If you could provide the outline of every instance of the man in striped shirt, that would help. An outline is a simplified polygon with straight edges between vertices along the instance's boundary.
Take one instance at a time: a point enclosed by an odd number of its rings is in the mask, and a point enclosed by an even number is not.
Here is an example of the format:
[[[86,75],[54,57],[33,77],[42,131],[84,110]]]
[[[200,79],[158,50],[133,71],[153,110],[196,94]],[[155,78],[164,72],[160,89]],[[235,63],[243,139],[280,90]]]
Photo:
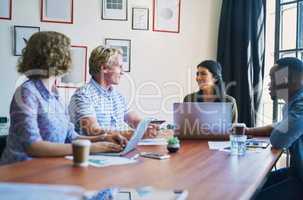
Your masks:
[[[75,125],[77,133],[88,135],[111,134],[111,133],[120,134],[127,138],[131,137],[132,133],[129,129],[129,126],[135,129],[141,120],[141,118],[134,112],[129,112],[125,98],[117,91],[113,87],[113,85],[118,85],[120,81],[121,75],[123,75],[122,62],[122,53],[120,50],[112,48],[105,48],[102,46],[98,46],[91,53],[89,61],[89,72],[92,77],[89,83],[78,89],[72,96],[69,106],[69,112],[71,120]],[[144,137],[152,137],[156,136],[157,130],[157,125],[150,125]]]

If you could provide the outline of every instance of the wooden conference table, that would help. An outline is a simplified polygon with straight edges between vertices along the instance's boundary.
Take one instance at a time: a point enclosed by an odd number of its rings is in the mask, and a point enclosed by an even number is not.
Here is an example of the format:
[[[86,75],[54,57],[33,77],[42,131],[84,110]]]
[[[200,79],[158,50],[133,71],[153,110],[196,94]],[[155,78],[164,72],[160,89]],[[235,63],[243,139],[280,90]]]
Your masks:
[[[207,141],[182,141],[182,146],[179,152],[172,155],[170,159],[166,160],[156,160],[145,158],[141,158],[139,163],[127,165],[101,168],[90,167],[86,168],[76,168],[72,166],[72,162],[63,158],[53,158],[37,159],[0,167],[0,182],[23,182],[30,183],[63,184],[79,185],[89,190],[95,190],[107,187],[117,186],[128,187],[152,186],[165,189],[187,189],[189,192],[189,199],[225,199],[248,199],[252,198],[259,187],[261,187],[271,169],[280,156],[282,151],[273,149],[269,147],[260,153],[248,153],[243,157],[237,157],[231,156],[226,152],[209,150]],[[141,151],[149,151],[166,152],[165,146],[141,146],[137,149]],[[133,151],[131,154],[137,153]]]

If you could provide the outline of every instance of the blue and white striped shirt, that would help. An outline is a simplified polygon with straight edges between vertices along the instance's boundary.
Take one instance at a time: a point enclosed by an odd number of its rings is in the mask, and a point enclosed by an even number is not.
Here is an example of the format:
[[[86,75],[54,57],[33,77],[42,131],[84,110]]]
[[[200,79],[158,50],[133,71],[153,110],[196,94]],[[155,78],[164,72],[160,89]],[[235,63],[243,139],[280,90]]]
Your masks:
[[[69,112],[71,120],[75,125],[77,133],[84,134],[86,133],[82,130],[80,130],[80,126],[79,122],[81,118],[88,117],[95,117],[101,128],[107,130],[125,130],[129,129],[128,125],[124,121],[124,117],[128,111],[126,101],[124,97],[117,91],[113,87],[107,90],[100,85],[95,80],[91,79],[89,83],[78,89],[76,91],[71,98],[69,106]]]

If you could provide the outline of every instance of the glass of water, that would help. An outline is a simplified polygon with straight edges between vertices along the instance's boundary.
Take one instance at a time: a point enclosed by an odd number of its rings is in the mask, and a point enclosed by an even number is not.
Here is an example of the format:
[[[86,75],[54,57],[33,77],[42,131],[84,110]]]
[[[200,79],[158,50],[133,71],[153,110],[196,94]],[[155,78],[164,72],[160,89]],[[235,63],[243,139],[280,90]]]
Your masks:
[[[245,135],[235,135],[231,134],[230,137],[230,145],[231,155],[237,155],[242,156],[240,155],[245,155],[246,149],[246,144],[247,136]]]
[[[246,149],[246,145],[247,137],[245,134],[245,130],[246,126],[247,125],[238,123],[233,125],[233,130],[231,134],[230,135],[230,145],[231,155],[239,155],[237,156],[245,155]]]

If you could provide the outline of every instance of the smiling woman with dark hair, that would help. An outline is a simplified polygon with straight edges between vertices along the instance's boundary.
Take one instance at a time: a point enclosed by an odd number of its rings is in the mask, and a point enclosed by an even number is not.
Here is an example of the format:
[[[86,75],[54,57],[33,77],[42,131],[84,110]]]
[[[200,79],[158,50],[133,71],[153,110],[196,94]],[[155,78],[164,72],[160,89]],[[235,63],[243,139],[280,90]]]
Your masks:
[[[74,130],[73,124],[69,122],[69,117],[63,105],[60,100],[55,84],[56,76],[62,75],[68,71],[71,65],[70,48],[70,39],[66,36],[57,32],[37,32],[29,40],[27,45],[24,50],[18,66],[18,71],[22,74],[26,75],[29,79],[20,86],[16,90],[11,103],[10,112],[11,123],[6,147],[1,159],[1,164],[6,164],[31,159],[31,157],[42,157],[63,156],[72,154],[72,146],[70,143],[75,139],[87,139],[93,141],[91,152],[122,151],[121,145],[125,145],[126,140],[119,135],[97,136],[79,136]],[[98,142],[103,140],[111,141],[119,144],[115,144],[110,142]]]
[[[228,102],[232,104],[232,120],[234,123],[237,122],[238,115],[236,101],[232,96],[226,95],[221,73],[222,69],[220,63],[212,60],[206,60],[197,65],[196,80],[199,87],[199,91],[188,95],[184,98],[184,102]]]

